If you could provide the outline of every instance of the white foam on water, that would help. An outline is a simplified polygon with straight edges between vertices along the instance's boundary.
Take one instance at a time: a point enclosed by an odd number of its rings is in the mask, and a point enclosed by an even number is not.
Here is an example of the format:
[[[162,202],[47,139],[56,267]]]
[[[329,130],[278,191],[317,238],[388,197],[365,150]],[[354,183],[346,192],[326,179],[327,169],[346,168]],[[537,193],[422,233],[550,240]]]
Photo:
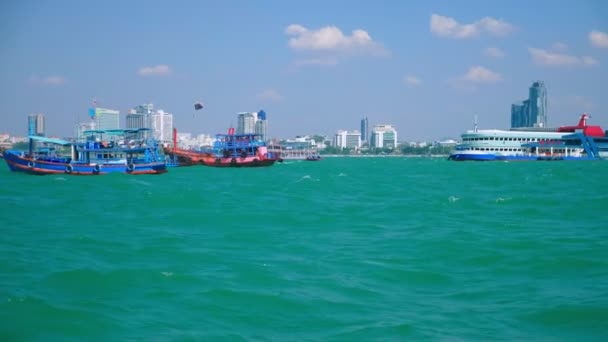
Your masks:
[[[298,181],[297,179],[296,183],[306,180],[311,179],[311,176],[309,175],[304,175],[306,176],[302,176]]]
[[[448,199],[449,202],[452,203],[453,203],[459,200],[460,198],[453,196],[449,196]]]
[[[173,273],[171,272],[167,272],[163,271],[162,273],[161,271],[161,274],[167,277],[169,277],[173,275]]]
[[[132,182],[142,185],[148,186],[152,185],[150,183],[137,179],[133,179]]]

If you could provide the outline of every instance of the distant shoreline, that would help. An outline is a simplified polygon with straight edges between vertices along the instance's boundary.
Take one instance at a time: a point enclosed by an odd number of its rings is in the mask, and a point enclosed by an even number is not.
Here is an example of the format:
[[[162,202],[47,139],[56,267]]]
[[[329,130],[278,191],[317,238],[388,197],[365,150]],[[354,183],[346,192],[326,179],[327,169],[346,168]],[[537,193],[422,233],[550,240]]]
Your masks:
[[[445,154],[437,155],[416,155],[412,154],[400,155],[335,155],[331,154],[333,155],[321,155],[322,158],[326,157],[333,158],[345,157],[358,158],[446,158],[450,155]]]

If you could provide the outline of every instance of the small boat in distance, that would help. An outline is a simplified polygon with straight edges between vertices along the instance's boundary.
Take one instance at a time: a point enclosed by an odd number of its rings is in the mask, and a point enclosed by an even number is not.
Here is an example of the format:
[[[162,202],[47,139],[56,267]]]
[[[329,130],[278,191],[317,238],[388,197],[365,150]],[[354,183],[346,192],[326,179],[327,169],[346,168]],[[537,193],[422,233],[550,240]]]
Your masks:
[[[13,171],[39,175],[57,174],[80,175],[98,175],[110,173],[145,174],[161,174],[167,171],[166,164],[158,144],[154,139],[144,139],[142,134],[150,129],[130,129],[126,130],[117,129],[113,130],[92,130],[84,132],[84,141],[78,142],[35,136],[29,136],[29,151],[8,150],[4,152],[4,158],[9,168]]]
[[[322,158],[321,157],[320,155],[316,153],[313,153],[306,156],[305,160],[310,161],[318,161]]]

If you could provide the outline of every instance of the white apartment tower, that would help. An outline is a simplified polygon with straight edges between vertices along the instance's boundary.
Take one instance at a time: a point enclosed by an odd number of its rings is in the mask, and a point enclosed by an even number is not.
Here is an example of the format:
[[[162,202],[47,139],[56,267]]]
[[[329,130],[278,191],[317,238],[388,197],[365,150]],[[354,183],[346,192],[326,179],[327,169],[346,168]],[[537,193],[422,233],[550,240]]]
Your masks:
[[[159,110],[151,115],[152,123],[152,134],[155,139],[162,143],[169,143],[172,141],[173,121],[173,115],[162,110]]]
[[[370,147],[381,148],[386,148],[393,149],[397,147],[397,132],[392,125],[385,124],[383,125],[375,125],[372,129],[370,141]]]
[[[352,131],[338,130],[334,137],[334,146],[342,148],[350,148],[359,149],[361,146],[361,134],[358,130]]]

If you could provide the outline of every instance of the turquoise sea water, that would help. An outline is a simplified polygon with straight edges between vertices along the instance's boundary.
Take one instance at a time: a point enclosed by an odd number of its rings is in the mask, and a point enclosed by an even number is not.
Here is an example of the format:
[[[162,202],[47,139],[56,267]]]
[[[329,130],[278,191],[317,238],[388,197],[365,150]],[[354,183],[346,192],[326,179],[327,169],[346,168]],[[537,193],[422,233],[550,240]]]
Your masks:
[[[298,340],[530,340],[569,341],[608,340],[608,162],[459,162],[421,158],[327,158],[318,162],[290,161],[267,168],[246,169],[176,168],[160,176],[111,175],[95,177],[61,176],[32,176],[9,172],[4,162],[0,167],[0,340]]]

